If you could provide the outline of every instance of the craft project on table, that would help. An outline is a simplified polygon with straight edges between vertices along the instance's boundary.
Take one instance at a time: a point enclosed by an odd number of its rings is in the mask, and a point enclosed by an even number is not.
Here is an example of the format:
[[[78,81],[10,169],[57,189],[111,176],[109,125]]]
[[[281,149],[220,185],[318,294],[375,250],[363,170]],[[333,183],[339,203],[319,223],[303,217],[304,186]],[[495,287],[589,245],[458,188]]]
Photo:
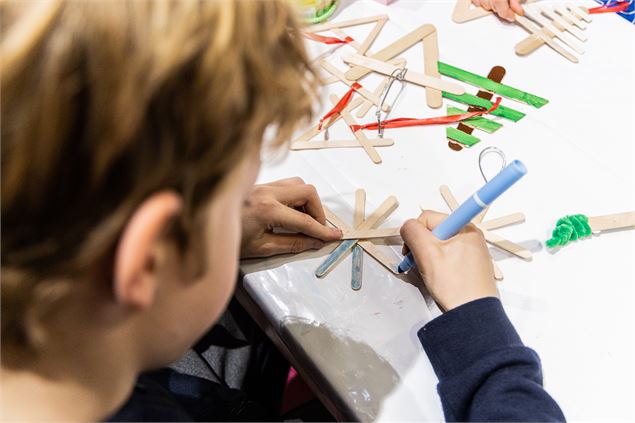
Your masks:
[[[369,254],[390,271],[397,274],[398,260],[390,257],[381,250],[371,239],[400,237],[399,228],[377,229],[398,207],[398,201],[394,196],[388,197],[367,219],[365,215],[366,194],[363,189],[358,189],[356,192],[353,228],[348,225],[334,213],[324,206],[327,221],[343,231],[343,241],[335,248],[314,273],[319,279],[324,277],[352,252],[352,262],[351,289],[358,290],[362,288],[363,250]]]
[[[585,51],[581,43],[587,42],[587,38],[584,32],[588,23],[592,21],[591,14],[617,12],[626,10],[630,5],[630,1],[618,1],[611,4],[590,9],[573,3],[539,1],[522,4],[525,16],[516,15],[516,23],[531,34],[520,42],[514,47],[517,54],[523,56],[530,54],[541,46],[546,44],[555,51],[573,63],[579,63],[579,58]],[[470,0],[457,0],[452,16],[453,22],[462,23],[492,14],[492,12],[473,6]]]
[[[481,141],[464,128],[478,129],[490,133],[502,128],[502,123],[481,116],[487,113],[516,122],[524,117],[524,113],[491,100],[494,94],[538,108],[547,104],[548,100],[530,93],[500,83],[502,78],[487,78],[440,61],[436,28],[429,24],[422,25],[375,53],[369,50],[388,18],[385,14],[336,23],[328,23],[307,28],[308,38],[328,44],[350,45],[358,51],[342,58],[350,69],[343,71],[323,58],[315,61],[336,80],[347,85],[350,89],[341,98],[330,96],[333,108],[325,114],[317,125],[307,130],[292,142],[290,148],[296,150],[335,148],[362,148],[375,164],[382,163],[377,147],[388,147],[394,144],[394,139],[384,139],[384,130],[399,127],[466,122],[459,129],[447,128],[446,135],[455,149],[472,146]],[[422,119],[406,118],[386,119],[392,107],[385,103],[388,91],[395,80],[416,84],[425,87],[427,105],[434,108],[442,107],[443,97],[469,106],[467,111],[454,107],[448,107],[446,116]],[[420,72],[407,68],[406,61],[398,56],[418,43],[422,43],[424,55],[424,70]],[[347,140],[329,140],[328,128],[340,119],[344,120],[351,130],[355,139]],[[343,32],[342,28],[369,23],[375,23],[371,32],[361,44]],[[371,72],[378,73],[386,77],[372,92],[358,81]],[[353,109],[358,108],[357,118],[363,118],[374,105],[376,112],[376,123],[358,124],[352,116]],[[482,89],[477,96],[465,93],[465,88],[457,83],[441,79],[441,75]],[[369,138],[365,135],[364,130],[377,130],[377,138]],[[333,31],[339,38],[317,35],[322,31]],[[325,134],[322,141],[312,141],[320,134]],[[382,120],[381,112],[387,113]]]
[[[482,231],[487,243],[514,256],[527,261],[532,260],[532,253],[527,249],[492,232],[493,230],[512,225],[523,223],[525,219],[524,213],[515,213],[486,221],[484,219],[489,207],[472,220],[472,223]],[[441,185],[440,192],[442,197],[452,212],[459,207],[459,204],[447,185]],[[499,281],[503,279],[503,273],[494,260],[492,260],[495,279]],[[422,211],[426,209],[422,206],[420,206]]]

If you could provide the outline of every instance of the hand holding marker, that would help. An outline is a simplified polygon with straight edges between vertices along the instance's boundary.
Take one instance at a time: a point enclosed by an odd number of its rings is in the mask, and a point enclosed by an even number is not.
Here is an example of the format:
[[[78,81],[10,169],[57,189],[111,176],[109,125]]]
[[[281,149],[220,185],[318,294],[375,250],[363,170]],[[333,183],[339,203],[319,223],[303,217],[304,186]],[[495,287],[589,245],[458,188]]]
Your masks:
[[[484,209],[521,178],[528,171],[522,162],[515,160],[506,167],[480,189],[470,197],[458,208],[448,216],[445,220],[432,230],[432,234],[441,240],[447,240],[456,234]],[[403,274],[415,266],[415,260],[411,251],[398,266],[398,272]]]

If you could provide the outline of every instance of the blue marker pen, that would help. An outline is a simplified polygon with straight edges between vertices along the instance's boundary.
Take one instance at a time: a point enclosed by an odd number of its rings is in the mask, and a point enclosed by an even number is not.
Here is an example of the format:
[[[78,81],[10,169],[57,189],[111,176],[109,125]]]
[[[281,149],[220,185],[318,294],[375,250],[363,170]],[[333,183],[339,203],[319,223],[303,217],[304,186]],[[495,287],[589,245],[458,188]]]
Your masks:
[[[432,234],[441,240],[447,240],[457,233],[485,208],[489,205],[523,176],[526,174],[527,170],[522,162],[515,160],[501,171],[455,210],[441,223],[433,229]],[[411,251],[398,266],[398,272],[403,274],[415,266],[415,261]]]

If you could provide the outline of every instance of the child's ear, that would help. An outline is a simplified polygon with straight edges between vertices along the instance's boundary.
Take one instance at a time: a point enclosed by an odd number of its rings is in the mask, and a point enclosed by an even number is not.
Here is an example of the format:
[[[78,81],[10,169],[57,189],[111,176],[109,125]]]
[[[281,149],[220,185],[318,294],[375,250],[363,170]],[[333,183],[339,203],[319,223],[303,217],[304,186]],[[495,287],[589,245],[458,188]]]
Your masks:
[[[147,308],[153,303],[157,283],[155,260],[156,249],[154,247],[172,218],[180,212],[182,203],[181,197],[173,191],[162,191],[149,197],[138,207],[125,227],[115,253],[113,290],[117,303],[137,308]]]

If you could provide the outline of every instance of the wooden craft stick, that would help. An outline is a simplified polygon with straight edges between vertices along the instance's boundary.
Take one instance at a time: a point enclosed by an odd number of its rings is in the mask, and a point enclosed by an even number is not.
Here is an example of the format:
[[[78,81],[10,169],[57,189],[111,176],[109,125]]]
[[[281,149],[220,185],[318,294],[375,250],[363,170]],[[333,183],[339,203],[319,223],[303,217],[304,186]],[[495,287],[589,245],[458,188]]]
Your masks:
[[[593,20],[589,14],[588,15],[588,10],[576,5],[567,5],[567,9],[570,10],[573,15],[589,23]]]
[[[319,65],[328,72],[350,87],[356,82],[347,80],[343,72],[338,69],[327,61],[321,61]],[[356,90],[359,94],[365,98],[370,101],[375,105],[379,107],[381,101],[378,96],[376,96],[365,88],[361,87]],[[383,111],[388,112],[390,109],[389,105],[385,104],[382,109]]]
[[[388,18],[378,20],[368,36],[357,50],[360,55],[366,55],[386,23]]]
[[[382,162],[382,160],[376,149],[372,145],[362,130],[358,130],[353,133],[356,138],[360,143],[368,155],[374,163],[378,164]],[[346,123],[350,126],[357,124],[353,118],[350,114],[350,109],[347,107],[342,110],[340,114]],[[338,100],[337,96],[331,94],[330,98],[333,105],[337,104]]]
[[[358,189],[355,193],[355,211],[354,215],[353,226],[355,229],[359,229],[360,225],[364,222],[365,218],[366,194],[365,189]]]
[[[548,7],[540,7],[541,12],[551,18],[554,26],[558,29],[562,28],[572,34],[581,41],[587,41],[587,38],[584,34],[579,28],[575,28],[560,15],[556,14],[553,10]],[[555,24],[558,22],[559,26]]]
[[[400,228],[396,227],[394,228],[368,229],[367,230],[355,229],[347,232],[343,232],[342,240],[353,239],[363,239],[384,238],[395,237],[400,236]]]
[[[349,36],[342,30],[338,28],[333,28],[332,31],[334,34],[343,39],[344,39]],[[356,50],[359,50],[361,46],[357,41],[354,40],[350,42],[347,44],[351,46]]]
[[[559,31],[553,25],[550,21],[541,15],[540,10],[535,8],[531,5],[525,5],[524,7],[525,15],[528,16],[535,21],[553,33],[559,39],[568,46],[575,51],[580,54],[584,54],[585,50],[571,37],[567,33]]]
[[[339,140],[317,141],[294,142],[290,144],[290,150],[312,150],[319,149],[342,148],[364,148],[356,138],[355,140]],[[387,138],[376,138],[368,140],[372,147],[386,147],[394,145],[394,140]]]
[[[514,213],[509,215],[489,220],[490,221],[480,223],[479,226],[486,230],[492,230],[497,229],[519,223],[525,222],[525,215],[522,213]]]
[[[530,54],[545,43],[541,37],[537,35],[532,33],[520,42],[516,44],[515,49],[516,54],[523,56]],[[545,28],[537,30],[542,33],[546,36],[552,39],[556,36],[553,33]],[[560,28],[558,23],[554,22],[554,26],[559,29],[564,30]]]
[[[572,14],[569,10],[561,5],[555,5],[554,10],[562,16],[566,20],[570,23],[576,26],[580,29],[586,29],[586,23],[581,19]]]
[[[368,112],[373,105],[370,101],[365,100],[361,106],[360,106],[356,115],[357,118],[361,118],[365,117]],[[390,81],[390,77],[386,77],[385,79],[380,82],[380,83],[372,93],[381,98],[385,88]],[[398,67],[404,67],[407,63],[405,59],[401,58],[395,58],[388,62]]]
[[[485,118],[481,116],[477,116],[462,121],[463,124],[469,126],[473,128],[477,128],[484,131],[488,133],[492,133],[500,129],[503,125],[498,122]],[[463,114],[469,111],[449,106],[447,108],[447,115],[458,115]]]
[[[452,127],[446,127],[446,138],[459,143],[464,146],[469,148],[476,144],[480,142],[479,138],[470,134],[468,134],[456,128]]]
[[[344,258],[357,242],[357,239],[343,241],[327,258],[318,268],[314,274],[319,278],[324,277],[331,270]],[[359,230],[372,229],[382,224],[387,218],[398,206],[398,202],[395,196],[391,196],[385,200],[375,212],[359,226]]]
[[[532,34],[539,38],[550,47],[563,56],[569,60],[574,63],[578,63],[578,58],[566,50],[562,47],[554,40],[549,36],[548,36],[531,22],[530,20],[522,16],[516,15],[516,22],[517,22]],[[554,36],[555,38],[555,34],[551,31],[550,31]]]
[[[488,231],[483,231],[483,234],[487,242],[509,253],[525,260],[532,260],[532,253],[527,249],[519,245],[507,240],[500,236],[492,232]]]
[[[588,221],[592,231],[595,232],[609,230],[632,228],[635,228],[635,211],[622,213],[605,215],[601,216],[589,217]]]
[[[426,87],[430,87],[440,90],[449,92],[453,94],[460,95],[465,93],[465,89],[461,86],[457,84],[437,78],[430,77],[422,73],[416,72],[411,70],[407,70],[404,79],[412,83]],[[344,62],[365,67],[379,73],[389,76],[399,69],[399,68],[389,63],[354,54],[343,57]]]
[[[434,26],[429,24],[424,24],[404,36],[378,52],[371,56],[372,59],[383,61],[388,61],[408,49],[431,33],[436,30]],[[358,80],[372,71],[362,66],[355,66],[346,73],[346,78],[350,80]]]
[[[393,273],[398,274],[397,267],[398,261],[392,259],[385,254],[374,244],[370,241],[362,241],[358,241],[358,245],[362,247],[366,252],[372,256],[385,267]],[[325,205],[324,208],[325,214],[328,221],[335,226],[343,230],[344,231],[352,229],[329,209]]]
[[[354,19],[345,21],[337,22],[328,22],[311,26],[306,28],[306,32],[315,33],[319,32],[323,32],[335,28],[343,28],[365,24],[381,20],[386,20],[389,18],[388,15],[375,15],[377,16],[372,16]]]
[[[439,71],[442,75],[462,81],[472,85],[500,95],[512,99],[528,104],[534,107],[539,108],[548,103],[548,100],[507,85],[499,83],[487,78],[442,62],[438,62],[438,67]]]
[[[459,204],[447,185],[442,185],[440,188],[440,193],[442,197],[450,209],[452,211],[453,211],[459,207]]]
[[[339,82],[339,79],[333,76],[329,76],[327,77],[320,77],[320,84],[324,86],[329,85],[336,82]]]
[[[491,14],[491,12],[479,7],[472,7],[472,4],[470,0],[457,0],[452,16],[452,20],[457,23],[462,23],[482,17]]]
[[[300,143],[308,141],[323,132],[331,126],[341,118],[341,114],[337,114],[332,116],[329,120],[324,122],[321,129],[319,129],[319,125],[316,125],[308,129],[294,140],[293,143]],[[364,100],[360,96],[351,101],[348,106],[349,110],[353,110],[360,105],[361,105]]]
[[[492,263],[494,272],[494,276],[495,280],[500,281],[504,279],[503,273],[494,260],[492,260]]]
[[[437,63],[439,59],[439,53],[437,32],[436,30],[423,38],[424,66],[424,74],[430,77],[440,79],[440,75],[438,70]],[[425,87],[427,105],[432,108],[440,108],[443,103],[441,91],[430,87]]]
[[[444,91],[442,94],[444,97],[458,102],[464,104],[476,106],[487,109],[491,108],[493,104],[492,102],[471,94],[455,95]],[[505,118],[516,122],[523,118],[525,114],[521,112],[503,105],[499,105],[497,109],[493,110],[488,114]]]
[[[399,261],[395,259],[392,259],[387,255],[377,246],[370,241],[361,241],[357,244],[360,246],[369,254],[390,271],[395,274],[399,274],[397,269]]]

